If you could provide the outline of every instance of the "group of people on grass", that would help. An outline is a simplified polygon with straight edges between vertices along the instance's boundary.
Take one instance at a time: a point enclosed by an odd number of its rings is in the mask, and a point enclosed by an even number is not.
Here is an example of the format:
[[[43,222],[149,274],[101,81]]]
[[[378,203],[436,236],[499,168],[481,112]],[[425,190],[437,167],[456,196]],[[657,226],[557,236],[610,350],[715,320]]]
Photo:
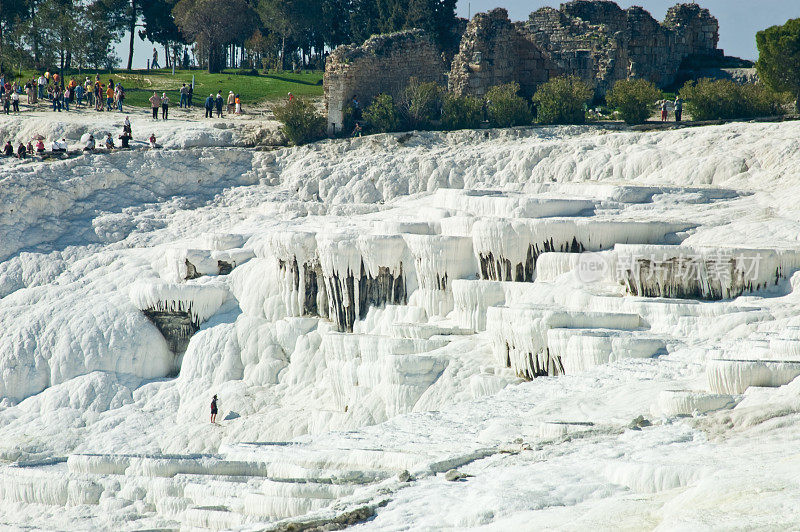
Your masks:
[[[73,77],[67,81],[57,73],[45,72],[37,78],[31,78],[22,85],[16,80],[7,79],[5,74],[0,73],[0,98],[4,114],[19,113],[21,98],[26,97],[28,106],[36,106],[40,100],[52,103],[52,110],[58,112],[84,108],[93,108],[97,111],[116,111],[123,112],[123,106],[126,96],[125,90],[120,82],[115,83],[111,78],[106,84],[101,81],[99,74],[92,80],[87,76],[83,82],[79,82]],[[159,110],[163,120],[167,120],[171,101],[166,92],[159,93],[155,90],[149,99],[154,120],[158,120]],[[206,117],[213,117],[213,110],[217,110],[217,117],[221,117],[226,100],[219,91],[216,96],[211,93],[205,103]],[[179,91],[180,97],[179,108],[191,108],[193,103],[194,89],[193,84],[183,83]],[[227,114],[242,114],[241,97],[230,90],[227,100]]]
[[[160,109],[162,121],[168,119],[170,99],[165,91],[159,96],[158,92],[153,92],[153,94],[149,99],[151,106],[153,120],[157,120]],[[213,118],[213,113],[216,108],[217,118],[221,118],[225,101],[220,90],[215,97],[212,92],[205,101],[205,118]],[[227,100],[227,114],[241,114],[241,100],[238,94],[230,90]],[[191,107],[191,94],[184,84],[181,91],[180,107]]]
[[[39,136],[27,143],[20,142],[16,150],[16,152],[10,139],[3,147],[1,152],[4,157],[16,157],[22,159],[32,156],[35,154],[43,157],[46,151],[43,137]],[[127,115],[123,123],[122,133],[119,136],[120,143],[119,148],[124,149],[130,149],[130,142],[133,138],[130,119]],[[55,154],[66,153],[70,149],[65,137],[60,140],[56,139],[52,142],[51,153]],[[89,134],[82,149],[83,152],[94,152],[97,148],[97,141],[93,134]],[[117,149],[112,133],[108,132],[101,146],[103,146],[108,150]],[[148,140],[150,147],[154,149],[158,147],[154,133],[152,133]]]
[[[212,92],[205,101],[205,118],[213,118],[213,112],[216,108],[217,118],[222,116],[223,107],[227,100],[227,114],[241,114],[241,101],[240,96],[232,91],[229,92],[226,101],[222,96],[221,91],[218,91],[215,98]]]
[[[0,74],[0,97],[3,103],[3,110],[6,114],[20,112],[19,104],[22,96],[26,96],[28,106],[38,105],[39,100],[48,100],[52,105],[52,110],[58,112],[70,110],[70,106],[77,108],[93,108],[97,111],[123,111],[123,106],[126,95],[122,83],[116,83],[110,78],[106,84],[101,81],[99,74],[95,76],[94,81],[87,76],[82,82],[73,77],[67,81],[57,73],[45,72],[37,78],[32,78],[21,85],[18,81],[7,79],[5,74]]]

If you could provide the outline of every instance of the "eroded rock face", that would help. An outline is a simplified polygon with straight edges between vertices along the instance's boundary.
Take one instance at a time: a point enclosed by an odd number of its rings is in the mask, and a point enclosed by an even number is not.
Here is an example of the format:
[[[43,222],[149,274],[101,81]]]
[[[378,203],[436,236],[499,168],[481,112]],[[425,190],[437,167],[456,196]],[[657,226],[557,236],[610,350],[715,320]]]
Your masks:
[[[191,338],[199,329],[199,325],[193,322],[191,315],[187,312],[175,311],[143,310],[144,315],[155,325],[164,337],[170,349],[175,355],[175,366],[172,374],[176,374],[180,371],[179,362],[184,353],[185,353]]]
[[[328,310],[330,319],[336,323],[338,330],[352,332],[355,321],[365,318],[369,308],[395,304],[403,305],[407,303],[406,283],[401,264],[398,272],[394,273],[387,267],[380,267],[375,277],[366,271],[362,262],[360,276],[356,277],[352,272],[342,277],[337,274],[325,278],[328,296],[329,306]]]

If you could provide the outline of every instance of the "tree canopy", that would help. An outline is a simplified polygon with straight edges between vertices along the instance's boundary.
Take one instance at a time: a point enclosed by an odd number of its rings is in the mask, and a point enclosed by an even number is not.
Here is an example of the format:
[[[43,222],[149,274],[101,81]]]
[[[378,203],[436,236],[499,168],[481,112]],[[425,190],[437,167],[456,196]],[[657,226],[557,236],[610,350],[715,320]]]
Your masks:
[[[779,92],[791,92],[796,98],[796,108],[800,113],[800,19],[791,19],[781,26],[774,26],[757,33],[756,40],[759,53],[759,58],[756,65],[760,79],[772,89]]]
[[[165,47],[167,66],[189,47],[200,65],[212,71],[238,64],[254,68],[275,68],[296,65],[322,67],[325,51],[342,44],[362,42],[374,34],[419,28],[430,33],[443,50],[453,50],[458,43],[458,20],[455,15],[456,0],[0,0],[0,67],[8,70],[10,66],[43,68],[84,66],[97,68],[115,66],[119,60],[115,57],[113,44],[129,33],[127,65],[131,69],[136,35]]]

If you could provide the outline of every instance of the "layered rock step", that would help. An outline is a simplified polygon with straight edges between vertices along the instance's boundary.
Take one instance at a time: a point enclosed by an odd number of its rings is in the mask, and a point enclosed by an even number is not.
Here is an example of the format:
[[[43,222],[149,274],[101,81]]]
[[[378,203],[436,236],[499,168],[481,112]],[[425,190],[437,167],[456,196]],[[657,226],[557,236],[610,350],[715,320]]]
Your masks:
[[[518,376],[529,379],[536,377],[561,375],[565,373],[563,361],[551,351],[548,342],[548,331],[557,328],[597,328],[631,330],[638,330],[641,324],[640,315],[631,313],[596,312],[571,310],[560,307],[541,305],[523,305],[511,307],[490,307],[487,311],[487,331],[491,338],[496,361],[502,366],[511,368]]]

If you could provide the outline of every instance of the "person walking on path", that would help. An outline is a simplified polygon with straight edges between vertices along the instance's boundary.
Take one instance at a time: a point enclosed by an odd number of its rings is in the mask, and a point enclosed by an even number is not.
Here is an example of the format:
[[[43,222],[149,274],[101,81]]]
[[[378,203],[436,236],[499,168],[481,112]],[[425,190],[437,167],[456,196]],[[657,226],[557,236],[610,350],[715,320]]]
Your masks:
[[[69,105],[71,93],[70,92],[70,88],[68,87],[64,90],[63,95],[63,103],[65,111],[69,112]]]
[[[155,47],[153,49],[153,54],[152,58],[151,67],[153,69],[157,69],[161,68],[158,62],[158,53]]]
[[[162,117],[163,121],[168,119],[169,104],[169,99],[166,92],[165,91],[162,95],[161,101],[162,111]]]
[[[210,94],[208,98],[205,101],[205,118],[213,118],[214,99],[213,94]]]
[[[192,107],[192,103],[193,95],[194,91],[193,84],[191,84],[188,89],[188,98],[187,107],[190,108]]]
[[[113,84],[110,82],[105,92],[106,98],[106,111],[112,111],[114,106],[114,97],[115,93],[114,91]]]
[[[40,76],[37,81],[38,89],[38,93],[39,99],[44,99],[45,97],[45,88],[48,82],[44,75],[40,75]]]
[[[155,91],[149,100],[151,104],[152,110],[152,114],[153,120],[158,120],[158,112],[161,105],[161,99]]]
[[[241,113],[241,100],[238,94],[236,95],[235,96],[235,114],[240,115]]]
[[[683,101],[681,97],[677,96],[674,102],[675,112],[675,122],[681,122],[682,118]]]
[[[227,113],[230,114],[234,112],[235,110],[235,96],[233,92],[234,91],[230,91],[228,96],[227,99]]]
[[[188,104],[188,90],[185,83],[181,86],[180,93],[180,97],[179,108],[188,107],[187,102]]]
[[[216,417],[218,413],[218,400],[217,395],[214,395],[210,406],[211,414],[211,423],[214,424],[216,423]]]
[[[217,118],[220,118],[222,115],[223,101],[224,101],[220,91],[218,92],[215,99],[217,114]]]
[[[666,122],[668,117],[668,105],[667,100],[662,100],[660,108],[661,110],[661,120],[662,122]]]
[[[11,101],[13,110],[14,113],[18,113],[20,112],[19,105],[19,95],[17,91],[12,91],[11,97]]]
[[[119,83],[118,83],[115,90],[115,94],[116,106],[119,112],[123,112],[123,104],[125,97],[125,92],[123,86]]]
[[[53,111],[61,112],[62,108],[62,94],[59,87],[57,85],[53,90],[52,103],[53,101]]]

